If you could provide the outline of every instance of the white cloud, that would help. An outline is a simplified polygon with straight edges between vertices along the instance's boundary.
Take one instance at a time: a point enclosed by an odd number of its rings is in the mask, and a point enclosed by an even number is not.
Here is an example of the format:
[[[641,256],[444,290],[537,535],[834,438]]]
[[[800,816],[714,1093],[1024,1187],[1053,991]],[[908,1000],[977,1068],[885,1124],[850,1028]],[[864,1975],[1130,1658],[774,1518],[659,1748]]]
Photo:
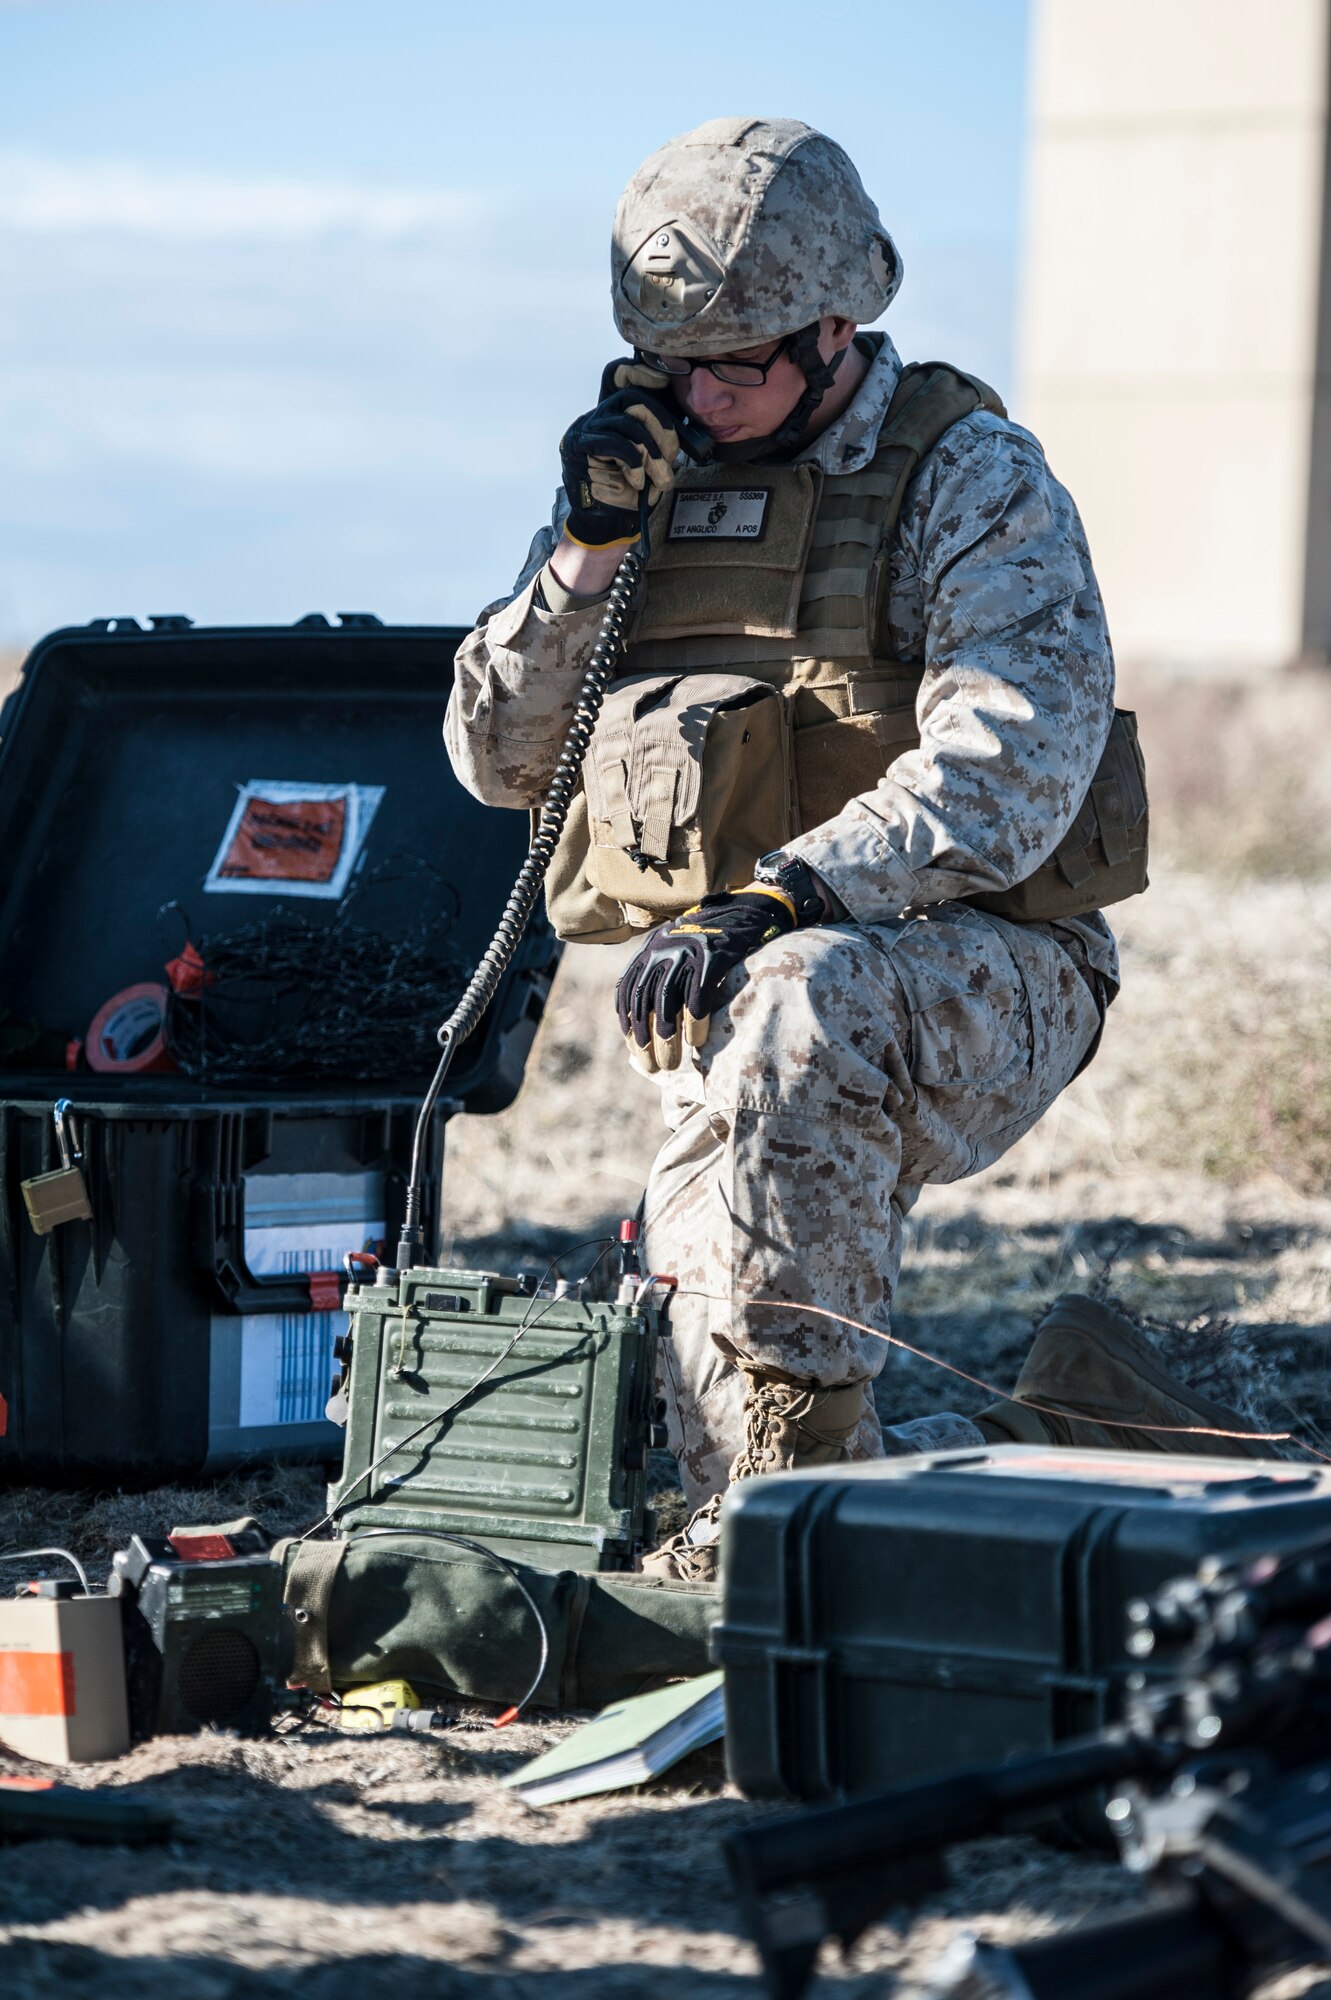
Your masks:
[[[0,151],[0,228],[44,234],[109,231],[156,238],[186,237],[205,242],[229,238],[292,240],[343,232],[388,241],[478,222],[487,211],[487,202],[477,194],[441,189],[381,188],[357,184],[223,175],[148,167],[128,160],[73,162]]]

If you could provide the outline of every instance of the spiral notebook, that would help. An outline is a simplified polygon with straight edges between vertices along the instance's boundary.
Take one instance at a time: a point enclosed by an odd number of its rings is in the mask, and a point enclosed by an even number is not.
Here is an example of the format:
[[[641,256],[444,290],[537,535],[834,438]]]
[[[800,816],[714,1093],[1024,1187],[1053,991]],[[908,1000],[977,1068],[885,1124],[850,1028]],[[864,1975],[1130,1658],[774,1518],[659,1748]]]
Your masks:
[[[538,1758],[501,1781],[528,1805],[541,1806],[642,1783],[674,1765],[690,1752],[720,1739],[724,1731],[722,1670],[610,1705],[591,1721]]]

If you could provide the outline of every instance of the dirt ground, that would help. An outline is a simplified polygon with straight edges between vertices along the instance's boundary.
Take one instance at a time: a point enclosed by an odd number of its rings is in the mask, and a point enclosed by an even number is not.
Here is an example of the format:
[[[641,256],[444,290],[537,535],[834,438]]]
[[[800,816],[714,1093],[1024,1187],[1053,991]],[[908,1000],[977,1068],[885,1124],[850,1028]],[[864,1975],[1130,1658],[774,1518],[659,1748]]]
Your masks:
[[[169,1848],[137,1854],[34,1843],[8,1849],[0,1889],[0,1989],[17,2000],[80,1992],[106,2000],[168,1987],[175,2000],[298,1991],[321,2000],[367,2000],[370,1995],[652,1996],[652,2000],[728,2000],[761,1991],[722,1868],[720,1835],[775,1810],[745,1803],[726,1784],[718,1752],[703,1753],[651,1788],[531,1813],[494,1781],[571,1726],[545,1714],[496,1734],[479,1715],[435,1741],[347,1739],[319,1731],[248,1743],[220,1736],[155,1740],[113,1766],[74,1771],[76,1784],[141,1786],[178,1808],[178,1836]],[[1216,835],[1205,871],[1172,867],[1119,924],[1126,981],[1100,1056],[1040,1128],[985,1176],[925,1195],[914,1215],[894,1324],[901,1337],[1004,1388],[1015,1374],[1035,1320],[1060,1290],[1100,1288],[1142,1315],[1179,1367],[1256,1416],[1331,1451],[1331,1041],[1323,1034],[1331,985],[1331,879],[1224,852]],[[450,1133],[447,1226],[457,1260],[527,1268],[634,1207],[658,1133],[654,1088],[624,1068],[607,1000],[619,953],[568,954],[517,1106],[499,1118],[457,1121]],[[1005,1840],[965,1850],[949,1890],[899,1927],[877,1926],[845,1964],[829,1955],[818,1991],[853,1996],[883,1995],[964,1929],[1007,1940],[1069,1927],[1141,1901],[1141,1889],[1105,1861]],[[0,1549],[63,1538],[100,1565],[127,1532],[254,1508],[275,1531],[307,1524],[320,1510],[316,1476],[291,1469],[198,1490],[129,1496],[0,1495]],[[878,1389],[888,1419],[979,1403],[981,1394],[924,1361],[892,1355]],[[1309,1973],[1268,1990],[1331,1999],[1331,1981]]]

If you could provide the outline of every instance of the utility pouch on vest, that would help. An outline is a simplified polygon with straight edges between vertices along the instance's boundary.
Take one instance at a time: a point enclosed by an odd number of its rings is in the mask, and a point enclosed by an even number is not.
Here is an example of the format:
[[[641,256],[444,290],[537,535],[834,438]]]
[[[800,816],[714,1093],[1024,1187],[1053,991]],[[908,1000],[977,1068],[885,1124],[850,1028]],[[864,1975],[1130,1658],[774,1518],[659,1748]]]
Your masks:
[[[634,675],[614,686],[604,705],[573,806],[546,879],[547,908],[558,935],[566,941],[614,943],[676,915],[711,891],[744,886],[758,857],[797,833],[791,759],[789,705],[772,681],[706,670],[709,645],[766,659],[774,640],[789,654],[798,644],[800,606],[823,482],[819,468],[802,465],[775,470],[740,466],[688,471],[654,514],[646,594],[635,630],[635,649],[670,641],[673,672]],[[693,634],[707,635],[695,659]]]
[[[1054,852],[1035,872],[1007,891],[971,897],[980,908],[1015,920],[1042,921],[1085,915],[1142,892],[1147,887],[1148,833],[1149,818],[1144,762],[1138,741],[1135,713],[1116,709],[1106,747],[1075,821]]]
[[[838,683],[822,685],[797,684],[790,693],[794,725],[793,752],[799,832],[818,826],[837,815],[853,797],[873,791],[897,756],[920,742],[915,707],[922,671],[902,666],[896,671],[867,670]]]
[[[615,685],[605,702],[583,773],[585,825],[585,886],[547,884],[551,913],[562,936],[597,942],[653,926],[715,889],[739,887],[750,880],[756,859],[794,834],[788,709],[777,689],[744,675],[701,674],[637,675]]]

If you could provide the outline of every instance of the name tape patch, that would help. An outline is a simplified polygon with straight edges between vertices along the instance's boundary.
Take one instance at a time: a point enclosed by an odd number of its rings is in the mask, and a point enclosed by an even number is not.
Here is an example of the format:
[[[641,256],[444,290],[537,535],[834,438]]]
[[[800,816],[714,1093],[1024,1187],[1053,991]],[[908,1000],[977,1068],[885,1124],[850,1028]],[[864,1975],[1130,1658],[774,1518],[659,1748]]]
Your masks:
[[[762,536],[770,493],[767,488],[754,489],[680,492],[676,495],[667,539],[758,539]]]

